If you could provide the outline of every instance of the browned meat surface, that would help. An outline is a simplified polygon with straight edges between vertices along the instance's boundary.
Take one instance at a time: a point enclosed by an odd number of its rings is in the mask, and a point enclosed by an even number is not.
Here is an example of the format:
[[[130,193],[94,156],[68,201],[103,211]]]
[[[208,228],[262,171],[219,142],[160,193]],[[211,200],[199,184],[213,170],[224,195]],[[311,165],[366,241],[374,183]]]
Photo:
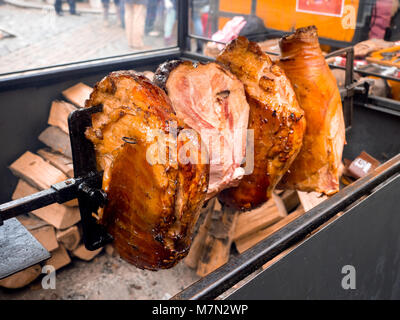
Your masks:
[[[280,67],[272,62],[270,58],[264,53],[256,43],[250,42],[245,37],[240,37],[230,43],[218,57],[217,61],[224,65],[244,83],[247,100],[250,106],[249,123],[249,129],[254,129],[254,171],[249,175],[245,175],[238,187],[225,190],[220,194],[220,199],[224,202],[243,209],[248,209],[258,206],[269,198],[276,185],[287,170],[297,155],[301,147],[305,124],[303,113],[299,106],[291,84]]]
[[[96,85],[90,97],[86,102],[86,107],[103,104],[103,112],[92,115],[92,126],[87,129],[86,135],[94,143],[99,169],[104,170],[103,189],[107,192],[109,200],[103,212],[99,212],[99,223],[103,224],[114,238],[114,244],[121,257],[138,267],[154,270],[172,267],[187,254],[191,241],[192,232],[207,191],[209,166],[200,164],[185,164],[175,161],[174,150],[179,152],[181,147],[190,144],[193,151],[200,151],[200,144],[197,134],[183,134],[188,127],[178,120],[173,111],[170,101],[164,92],[144,77],[130,71],[112,72]],[[178,144],[176,148],[174,136],[174,126],[171,120],[178,124],[175,131],[178,136]],[[171,161],[163,161],[171,157]]]
[[[197,64],[187,61],[171,61],[161,65],[155,73],[155,83],[166,90],[170,98],[177,117],[201,134],[202,140],[206,145],[210,158],[210,178],[208,192],[208,197],[211,197],[227,187],[237,186],[245,171],[241,166],[246,150],[246,136],[248,124],[249,107],[245,95],[243,84],[235,76],[218,64],[214,63],[202,64]]]
[[[293,188],[304,191],[313,191],[322,192],[329,195],[339,191],[339,176],[342,166],[341,162],[343,149],[345,141],[345,128],[341,100],[336,81],[322,54],[319,44],[316,27],[312,26],[299,29],[292,35],[283,38],[280,43],[282,55],[280,61],[280,65],[292,83],[300,105],[304,111],[307,125],[302,148],[298,156],[281,182],[283,188]]]

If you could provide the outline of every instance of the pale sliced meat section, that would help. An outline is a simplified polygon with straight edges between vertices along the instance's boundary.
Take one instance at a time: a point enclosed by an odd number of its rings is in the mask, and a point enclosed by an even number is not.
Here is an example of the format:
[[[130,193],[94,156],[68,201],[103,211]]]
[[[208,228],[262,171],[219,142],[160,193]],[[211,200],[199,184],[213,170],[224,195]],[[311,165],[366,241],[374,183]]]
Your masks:
[[[181,119],[188,125],[200,133],[202,140],[205,144],[210,158],[210,178],[207,198],[209,198],[226,188],[238,185],[245,172],[241,165],[245,157],[246,147],[246,136],[248,124],[249,106],[246,100],[243,84],[231,73],[216,63],[203,64],[186,61],[173,61],[162,64],[155,73],[155,83],[166,90],[171,101],[177,117]]]

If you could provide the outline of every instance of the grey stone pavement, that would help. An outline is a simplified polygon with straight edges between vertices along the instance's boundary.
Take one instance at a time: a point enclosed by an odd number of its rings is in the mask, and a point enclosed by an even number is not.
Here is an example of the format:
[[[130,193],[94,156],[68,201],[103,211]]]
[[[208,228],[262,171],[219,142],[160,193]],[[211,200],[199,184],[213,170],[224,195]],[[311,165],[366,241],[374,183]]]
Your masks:
[[[115,14],[110,15],[109,24],[105,24],[101,13],[83,13],[79,16],[70,15],[68,11],[64,11],[64,16],[57,16],[52,6],[43,2],[43,7],[37,9],[17,6],[6,3],[0,0],[0,29],[15,35],[17,37],[0,39],[0,74],[49,66],[132,53],[138,51],[129,47],[125,35],[125,30],[119,26],[119,22]],[[146,36],[144,40],[146,46],[150,49],[160,48],[164,46],[163,37],[152,37]],[[40,0],[29,0],[40,5]],[[69,7],[64,4],[64,10]]]

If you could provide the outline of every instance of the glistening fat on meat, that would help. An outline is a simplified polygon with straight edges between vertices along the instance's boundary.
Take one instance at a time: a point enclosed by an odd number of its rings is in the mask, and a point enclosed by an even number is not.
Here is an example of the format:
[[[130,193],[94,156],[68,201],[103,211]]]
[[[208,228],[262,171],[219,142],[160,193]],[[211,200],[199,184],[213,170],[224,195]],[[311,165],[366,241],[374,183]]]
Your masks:
[[[245,175],[238,186],[224,191],[219,195],[219,199],[226,204],[243,209],[250,209],[258,206],[270,198],[273,190],[281,178],[286,172],[296,157],[301,147],[305,126],[304,114],[298,103],[291,84],[282,69],[267,56],[255,42],[249,42],[245,37],[239,37],[231,42],[216,59],[242,81],[244,85],[247,99],[250,107],[249,120],[249,129],[254,130],[254,169],[251,175]]]
[[[330,195],[339,191],[339,178],[342,167],[342,155],[345,142],[345,129],[341,99],[335,78],[326,62],[319,45],[316,26],[309,27],[297,29],[295,33],[281,39],[280,43],[281,51],[280,65],[292,83],[301,108],[304,110],[307,126],[303,142],[303,146],[298,156],[281,182],[280,188],[291,188],[304,191],[313,191],[320,192]]]
[[[155,83],[166,90],[171,100],[176,115],[188,125],[200,133],[202,140],[206,145],[210,159],[210,178],[207,198],[210,198],[226,188],[238,185],[245,172],[241,165],[246,155],[246,142],[249,110],[249,106],[246,100],[243,84],[231,73],[216,63],[203,64],[186,61],[171,61],[160,65],[155,74]]]
[[[107,192],[108,202],[103,212],[99,212],[99,221],[114,238],[114,244],[121,257],[138,267],[154,270],[172,267],[187,254],[190,246],[193,229],[206,196],[210,167],[206,164],[184,164],[179,161],[155,162],[151,164],[152,147],[163,143],[166,150],[178,150],[188,143],[201,153],[199,136],[195,132],[181,136],[183,131],[190,128],[176,117],[166,94],[144,77],[132,71],[120,71],[111,73],[98,83],[86,103],[86,107],[103,104],[103,111],[92,115],[92,126],[87,129],[86,136],[94,143],[99,170],[104,170],[102,188]],[[166,159],[174,152],[168,151]],[[177,124],[172,131],[172,123]],[[170,137],[162,141],[163,136]]]

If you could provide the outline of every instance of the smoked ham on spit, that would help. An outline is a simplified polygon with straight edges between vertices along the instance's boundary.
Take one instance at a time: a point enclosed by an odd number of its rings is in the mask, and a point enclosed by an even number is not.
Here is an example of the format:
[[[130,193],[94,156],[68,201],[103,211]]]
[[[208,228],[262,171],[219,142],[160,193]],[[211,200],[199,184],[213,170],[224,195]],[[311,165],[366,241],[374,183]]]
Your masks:
[[[307,123],[306,131],[303,142],[303,147],[287,173],[281,181],[280,188],[291,188],[304,191],[315,191],[331,195],[339,190],[339,179],[343,149],[345,142],[345,128],[340,94],[334,77],[325,60],[320,48],[317,34],[317,30],[315,26],[297,29],[295,33],[281,39],[280,45],[281,49],[281,55],[280,64],[293,85],[300,107],[304,110]]]
[[[272,62],[270,58],[262,51],[258,44],[248,41],[245,37],[240,37],[228,44],[221,54],[217,57],[217,61],[221,63],[243,82],[248,103],[250,107],[249,120],[249,129],[254,130],[254,169],[252,173],[244,176],[237,187],[227,189],[220,193],[219,198],[223,203],[242,209],[249,209],[259,206],[269,198],[276,185],[292,163],[301,148],[305,124],[304,113],[300,108],[291,84],[280,67]]]
[[[246,150],[246,139],[248,123],[249,107],[245,96],[243,84],[232,74],[221,66],[215,63],[202,64],[185,61],[171,61],[160,65],[155,74],[154,83],[167,91],[176,115],[188,125],[199,133],[206,146],[210,159],[210,178],[207,198],[214,196],[222,190],[228,187],[237,186],[245,171],[241,166]]]
[[[174,154],[179,153],[180,149],[189,144],[201,157],[200,137],[175,116],[170,101],[164,92],[144,77],[131,71],[121,71],[111,73],[97,84],[86,103],[86,107],[103,104],[103,111],[92,115],[92,126],[87,129],[86,136],[94,143],[99,170],[104,170],[102,189],[108,194],[108,202],[103,211],[99,213],[100,222],[114,238],[114,244],[121,257],[138,267],[154,270],[172,267],[187,254],[190,246],[193,229],[207,192],[209,166],[200,161],[196,164],[190,163],[184,164],[180,161],[174,161]],[[159,150],[168,150],[165,157]],[[160,161],[172,158],[172,161]]]
[[[86,135],[94,144],[98,168],[104,171],[102,187],[108,196],[108,204],[98,212],[98,220],[114,238],[114,244],[121,257],[138,267],[154,270],[172,267],[188,253],[194,228],[200,209],[207,198],[217,195],[223,204],[242,210],[252,209],[267,201],[278,182],[285,188],[334,193],[338,188],[338,174],[344,142],[344,125],[339,92],[335,81],[320,51],[315,27],[299,29],[294,35],[283,38],[281,43],[282,57],[278,66],[256,44],[241,36],[229,43],[214,63],[205,64],[179,61],[167,62],[159,67],[154,76],[155,84],[133,71],[115,71],[97,83],[85,107],[103,105],[102,111],[92,115],[92,126],[87,128]]]

